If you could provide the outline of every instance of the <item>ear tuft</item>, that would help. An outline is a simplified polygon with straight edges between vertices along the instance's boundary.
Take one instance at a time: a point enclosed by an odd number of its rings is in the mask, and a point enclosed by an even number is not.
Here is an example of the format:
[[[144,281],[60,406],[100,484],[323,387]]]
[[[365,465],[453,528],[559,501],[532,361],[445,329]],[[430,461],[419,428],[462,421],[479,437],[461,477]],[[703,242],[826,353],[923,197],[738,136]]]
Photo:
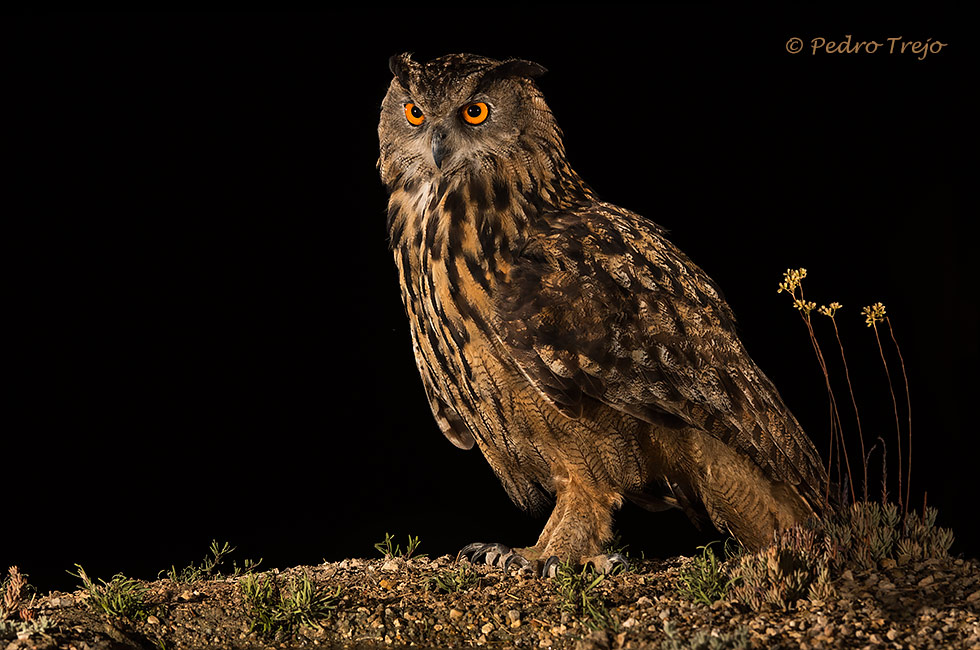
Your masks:
[[[478,85],[478,90],[484,89],[492,83],[498,80],[508,78],[517,78],[534,79],[543,75],[547,71],[544,67],[536,63],[530,61],[519,59],[508,59],[492,67],[481,79]]]
[[[535,79],[544,75],[547,71],[545,67],[541,65],[531,61],[519,59],[509,59],[502,62],[494,68],[492,73],[496,78],[511,77],[522,77],[531,79]]]
[[[402,87],[408,91],[412,72],[419,67],[418,63],[412,60],[410,51],[405,53],[394,55],[389,58],[389,68],[392,73],[398,80]]]

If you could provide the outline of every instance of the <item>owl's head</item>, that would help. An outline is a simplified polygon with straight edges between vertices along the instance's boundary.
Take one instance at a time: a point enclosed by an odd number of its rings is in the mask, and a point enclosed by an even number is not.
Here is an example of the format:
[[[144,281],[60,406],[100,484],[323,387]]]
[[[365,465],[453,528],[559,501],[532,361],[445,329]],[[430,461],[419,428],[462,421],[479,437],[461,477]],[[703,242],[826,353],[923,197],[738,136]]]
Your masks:
[[[379,133],[381,152],[379,163],[382,179],[389,188],[407,180],[425,181],[439,175],[448,177],[491,170],[520,163],[536,143],[548,143],[551,148],[561,150],[561,136],[553,117],[534,81],[546,71],[538,64],[519,59],[497,60],[469,54],[452,54],[423,63],[415,62],[408,53],[390,58],[389,66],[394,76],[382,105]]]

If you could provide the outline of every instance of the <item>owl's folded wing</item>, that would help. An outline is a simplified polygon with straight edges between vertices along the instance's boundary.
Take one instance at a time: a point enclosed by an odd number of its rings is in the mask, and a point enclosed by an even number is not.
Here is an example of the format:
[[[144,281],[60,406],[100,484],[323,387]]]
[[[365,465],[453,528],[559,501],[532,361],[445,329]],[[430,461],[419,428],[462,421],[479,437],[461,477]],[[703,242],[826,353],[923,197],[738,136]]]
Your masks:
[[[746,353],[735,332],[733,315],[714,283],[663,236],[659,227],[635,214],[607,204],[598,204],[552,219],[548,228],[528,241],[502,285],[496,305],[501,339],[521,372],[565,415],[579,417],[583,398],[593,398],[648,422],[663,423],[671,418],[706,431],[749,456],[771,476],[800,485],[810,495],[821,483],[822,467],[815,449],[783,402],[775,388]]]

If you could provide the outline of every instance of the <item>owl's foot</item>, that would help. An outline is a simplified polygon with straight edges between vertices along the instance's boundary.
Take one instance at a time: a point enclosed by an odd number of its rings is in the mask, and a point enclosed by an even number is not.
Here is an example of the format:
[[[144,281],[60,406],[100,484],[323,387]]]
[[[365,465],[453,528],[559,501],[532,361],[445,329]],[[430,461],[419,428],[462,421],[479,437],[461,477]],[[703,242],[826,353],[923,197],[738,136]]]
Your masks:
[[[627,558],[619,553],[602,554],[582,559],[579,566],[591,566],[598,574],[609,575],[626,571],[630,566]],[[555,577],[563,563],[557,556],[552,556],[537,564],[541,565],[540,575],[547,578]]]
[[[541,557],[531,560],[518,551],[523,551],[529,555],[534,555],[533,549],[512,549],[500,543],[479,543],[470,544],[461,549],[457,556],[457,562],[464,558],[473,564],[482,562],[508,571],[515,568],[545,578],[555,577],[563,563],[558,556]],[[618,553],[596,555],[581,559],[580,566],[591,565],[598,573],[609,575],[629,569],[629,562],[626,557]]]
[[[530,560],[525,555],[535,555],[532,549],[514,549],[498,543],[471,543],[459,551],[457,561],[464,558],[473,563],[478,563],[482,561],[486,564],[507,570],[515,569],[541,577],[552,577],[557,574],[557,570],[561,563],[557,556]]]
[[[472,563],[478,563],[482,558],[486,564],[508,570],[514,567],[521,569],[529,565],[528,560],[512,549],[502,544],[496,543],[472,543],[460,550],[457,556],[457,561],[465,557]]]

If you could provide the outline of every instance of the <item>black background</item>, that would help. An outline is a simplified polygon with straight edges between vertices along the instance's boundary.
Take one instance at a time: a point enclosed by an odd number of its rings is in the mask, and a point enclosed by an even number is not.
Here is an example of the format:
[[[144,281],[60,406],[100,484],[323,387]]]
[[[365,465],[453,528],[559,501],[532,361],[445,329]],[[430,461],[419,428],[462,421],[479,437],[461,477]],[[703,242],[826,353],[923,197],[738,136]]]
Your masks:
[[[744,343],[825,453],[828,423],[826,392],[802,321],[776,287],[787,267],[807,267],[807,298],[846,305],[838,316],[867,438],[885,437],[895,494],[895,419],[877,344],[858,313],[863,305],[884,301],[901,346],[912,394],[914,504],[927,497],[958,535],[954,552],[977,555],[975,425],[977,346],[976,275],[973,271],[975,203],[966,219],[965,170],[976,166],[967,120],[968,57],[974,54],[963,16],[939,9],[839,11],[702,6],[634,8],[565,5],[537,8],[381,8],[305,14],[20,14],[4,20],[6,107],[14,110],[6,132],[4,363],[7,382],[0,460],[4,505],[0,528],[0,563],[18,564],[42,590],[75,584],[66,572],[77,562],[101,578],[119,571],[142,578],[202,557],[212,537],[238,545],[237,558],[264,557],[267,568],[370,555],[385,532],[419,535],[428,554],[452,553],[473,540],[532,544],[542,524],[514,508],[479,453],[458,451],[437,432],[417,376],[384,227],[386,198],[376,172],[378,111],[390,78],[388,56],[410,49],[420,60],[454,51],[529,58],[550,69],[540,83],[563,130],[571,163],[602,197],[653,218],[720,284],[738,316]],[[659,556],[690,552],[719,533],[695,530],[677,513],[651,515],[627,506],[616,519],[629,550]],[[843,39],[884,41],[876,54],[787,54],[789,37]],[[885,52],[892,36],[949,43],[925,59]],[[832,331],[823,318],[816,323],[835,377],[841,377]],[[903,427],[906,420],[900,367],[883,329]],[[837,386],[843,421],[853,441],[854,425],[845,386]]]

